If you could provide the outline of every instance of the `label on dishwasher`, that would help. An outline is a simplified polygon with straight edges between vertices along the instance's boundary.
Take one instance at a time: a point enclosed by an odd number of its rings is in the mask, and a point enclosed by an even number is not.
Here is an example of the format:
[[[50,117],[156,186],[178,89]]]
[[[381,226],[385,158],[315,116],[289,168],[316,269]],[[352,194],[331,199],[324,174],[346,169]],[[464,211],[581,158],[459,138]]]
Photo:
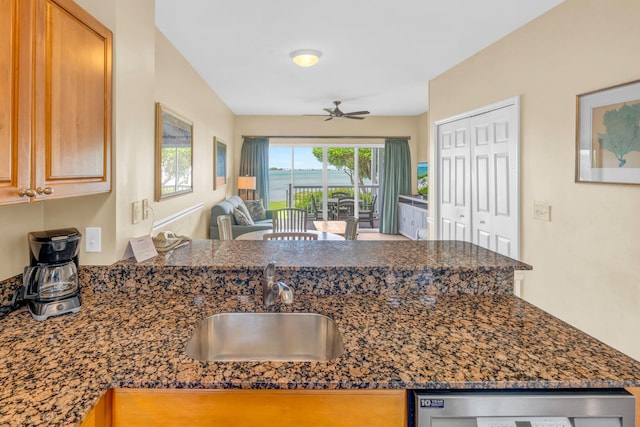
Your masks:
[[[419,406],[422,408],[445,408],[444,399],[438,399],[420,398],[419,401]]]
[[[572,427],[572,425],[568,418],[564,417],[494,417],[490,418],[486,417],[479,417],[477,420],[477,426],[480,427]]]

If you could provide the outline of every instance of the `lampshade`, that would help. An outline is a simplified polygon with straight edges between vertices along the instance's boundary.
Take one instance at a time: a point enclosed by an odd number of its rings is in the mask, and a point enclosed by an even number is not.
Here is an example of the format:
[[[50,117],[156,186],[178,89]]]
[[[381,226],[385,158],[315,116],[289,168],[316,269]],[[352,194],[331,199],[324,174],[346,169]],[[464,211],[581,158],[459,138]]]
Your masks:
[[[239,176],[238,179],[238,189],[249,190],[255,190],[256,188],[256,177],[250,176]]]
[[[321,52],[316,50],[308,49],[303,49],[299,50],[293,51],[290,55],[294,63],[302,67],[307,67],[315,65],[319,60],[321,56]]]

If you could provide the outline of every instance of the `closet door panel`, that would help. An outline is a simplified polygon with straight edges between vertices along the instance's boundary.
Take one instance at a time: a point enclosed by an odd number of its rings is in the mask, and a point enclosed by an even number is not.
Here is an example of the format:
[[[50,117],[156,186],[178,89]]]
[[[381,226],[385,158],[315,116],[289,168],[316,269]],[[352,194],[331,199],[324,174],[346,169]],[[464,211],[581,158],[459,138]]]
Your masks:
[[[469,198],[470,194],[469,185],[469,155],[468,120],[462,120],[446,124],[441,127],[438,139],[440,158],[439,162],[440,168],[438,177],[439,185],[439,214],[440,220],[438,226],[440,239],[447,240],[469,240],[468,229],[468,219],[470,215]]]
[[[493,191],[495,195],[492,210],[492,236],[493,250],[509,257],[518,257],[519,218],[518,193],[518,152],[517,147],[518,143],[517,126],[517,108],[512,106],[493,111],[489,113],[493,126],[494,139],[492,144],[493,172]]]
[[[491,154],[494,135],[492,123],[485,115],[470,118],[471,136],[471,155],[473,160],[471,184],[472,192],[473,216],[472,220],[473,236],[472,242],[488,249],[495,250],[491,240],[492,228],[492,207],[495,196],[493,189],[494,182],[493,167],[493,160]]]

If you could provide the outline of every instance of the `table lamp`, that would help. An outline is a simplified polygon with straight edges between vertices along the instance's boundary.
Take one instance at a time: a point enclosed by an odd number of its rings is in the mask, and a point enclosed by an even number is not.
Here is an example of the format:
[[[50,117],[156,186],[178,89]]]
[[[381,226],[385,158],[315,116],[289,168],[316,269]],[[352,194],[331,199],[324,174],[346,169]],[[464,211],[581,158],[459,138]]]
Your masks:
[[[252,190],[252,196],[254,191],[256,188],[256,177],[250,176],[239,176],[238,179],[238,185],[237,183],[238,190],[244,190],[245,196],[242,200],[248,200],[248,190]],[[253,201],[253,196],[252,199]]]

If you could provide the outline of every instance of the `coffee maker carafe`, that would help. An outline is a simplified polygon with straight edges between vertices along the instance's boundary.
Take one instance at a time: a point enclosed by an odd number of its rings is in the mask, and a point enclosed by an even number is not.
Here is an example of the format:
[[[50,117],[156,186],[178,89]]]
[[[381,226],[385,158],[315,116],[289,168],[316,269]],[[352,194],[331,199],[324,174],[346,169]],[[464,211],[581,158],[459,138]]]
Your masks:
[[[24,299],[27,303],[30,312],[36,320],[44,320],[51,316],[69,313],[74,313],[80,310],[81,303],[78,279],[78,260],[79,244],[82,236],[78,230],[73,228],[28,232],[28,238],[30,250],[30,265],[24,268],[23,279]]]

